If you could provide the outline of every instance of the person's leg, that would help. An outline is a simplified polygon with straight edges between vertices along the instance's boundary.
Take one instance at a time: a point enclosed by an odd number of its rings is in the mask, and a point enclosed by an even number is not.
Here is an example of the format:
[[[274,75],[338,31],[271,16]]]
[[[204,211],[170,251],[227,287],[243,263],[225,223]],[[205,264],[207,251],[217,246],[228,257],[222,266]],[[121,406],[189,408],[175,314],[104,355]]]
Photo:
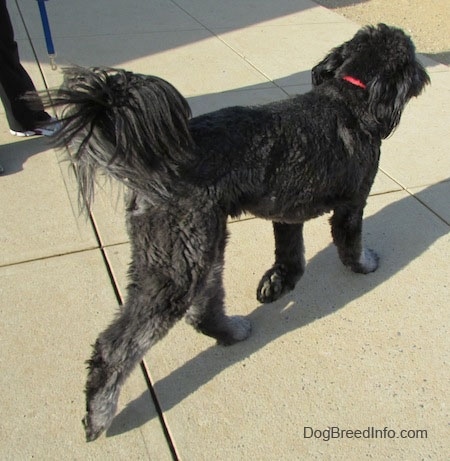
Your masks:
[[[24,94],[31,91],[37,91],[30,77],[20,62],[17,44],[14,39],[14,33],[6,4],[6,0],[0,0],[0,97],[4,106],[7,119],[10,129],[16,132],[22,132],[36,128],[39,123],[50,120],[50,115],[45,112],[43,106],[38,103],[38,107],[30,108],[27,102],[21,99]]]

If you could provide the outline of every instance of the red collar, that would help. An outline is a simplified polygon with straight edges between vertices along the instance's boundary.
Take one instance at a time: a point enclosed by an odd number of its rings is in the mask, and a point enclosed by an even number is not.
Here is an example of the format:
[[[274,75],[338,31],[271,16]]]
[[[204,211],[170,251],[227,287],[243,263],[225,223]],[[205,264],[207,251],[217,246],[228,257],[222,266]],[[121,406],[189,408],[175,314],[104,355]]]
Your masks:
[[[366,85],[360,80],[354,77],[347,75],[345,75],[342,79],[350,83],[363,89],[366,89]]]

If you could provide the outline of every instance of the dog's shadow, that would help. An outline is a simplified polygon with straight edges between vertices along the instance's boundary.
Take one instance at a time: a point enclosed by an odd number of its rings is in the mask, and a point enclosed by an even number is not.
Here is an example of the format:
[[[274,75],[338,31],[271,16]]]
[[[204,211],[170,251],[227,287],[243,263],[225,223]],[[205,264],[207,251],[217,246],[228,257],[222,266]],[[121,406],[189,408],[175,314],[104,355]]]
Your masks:
[[[339,263],[334,245],[330,244],[308,261],[305,274],[294,291],[272,304],[260,305],[247,317],[253,324],[253,334],[248,340],[228,348],[220,348],[211,346],[156,383],[154,389],[161,403],[161,411],[167,411],[227,368],[243,360],[263,348],[268,344],[288,333],[334,313],[348,304],[374,289],[393,276],[422,254],[436,241],[449,232],[449,225],[420,203],[421,196],[426,197],[440,192],[441,182],[426,189],[415,197],[408,196],[386,206],[364,220],[364,235],[367,246],[376,249],[381,258],[380,266],[377,272],[364,276],[354,274],[346,269]],[[147,390],[139,397],[127,405],[116,417],[106,436],[114,436],[141,426],[157,415],[155,412],[147,413],[141,408],[148,408],[149,394]]]

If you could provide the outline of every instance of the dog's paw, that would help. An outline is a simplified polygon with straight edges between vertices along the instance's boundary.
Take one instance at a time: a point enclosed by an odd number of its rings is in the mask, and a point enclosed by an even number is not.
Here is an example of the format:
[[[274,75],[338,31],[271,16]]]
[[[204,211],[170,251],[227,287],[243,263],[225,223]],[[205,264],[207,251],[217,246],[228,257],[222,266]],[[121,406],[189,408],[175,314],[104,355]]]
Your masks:
[[[115,415],[121,386],[117,384],[117,374],[112,372],[112,376],[102,382],[100,387],[96,388],[92,382],[88,381],[87,392],[87,412],[82,421],[85,429],[86,439],[88,442],[96,440],[104,431],[108,429]],[[94,375],[91,371],[90,379]]]
[[[96,440],[105,430],[107,427],[107,425],[103,423],[98,423],[88,412],[82,420],[82,423],[85,429],[86,441],[89,442]]]
[[[244,340],[250,336],[252,328],[251,322],[244,317],[240,316],[228,316],[226,319],[226,328],[224,333],[217,337],[217,344],[228,346]]]
[[[257,300],[262,303],[268,303],[272,302],[281,297],[283,289],[283,280],[282,275],[275,271],[268,271],[263,277],[260,282],[257,291]]]
[[[300,275],[293,275],[282,268],[282,265],[275,265],[265,273],[261,280],[257,289],[257,300],[262,303],[271,303],[282,297],[285,293],[292,290],[295,286],[295,284]]]
[[[378,267],[379,258],[377,254],[371,249],[363,248],[358,263],[352,266],[352,270],[357,273],[367,274],[375,271]]]

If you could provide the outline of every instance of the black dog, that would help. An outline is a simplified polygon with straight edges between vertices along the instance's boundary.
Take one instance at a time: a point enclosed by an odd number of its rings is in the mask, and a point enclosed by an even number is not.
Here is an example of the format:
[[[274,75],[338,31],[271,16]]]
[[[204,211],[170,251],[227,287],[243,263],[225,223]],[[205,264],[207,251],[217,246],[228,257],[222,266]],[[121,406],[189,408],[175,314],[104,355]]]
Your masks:
[[[332,236],[342,262],[355,272],[368,273],[376,270],[378,258],[374,252],[363,247],[361,241],[363,210],[377,170],[381,141],[393,131],[408,100],[420,94],[429,79],[423,67],[417,60],[413,43],[400,29],[380,25],[362,29],[352,39],[334,50],[313,69],[313,90],[291,99],[256,107],[231,107],[190,119],[189,105],[173,86],[161,79],[113,69],[67,69],[64,85],[51,95],[51,106],[66,106],[56,144],[71,143],[77,145],[72,160],[76,165],[81,193],[88,205],[92,201],[95,173],[99,170],[127,185],[130,191],[127,207],[128,227],[132,248],[127,302],[114,322],[96,339],[86,387],[87,413],[84,422],[88,440],[93,440],[108,427],[115,413],[121,385],[149,348],[165,335],[182,316],[199,331],[226,345],[246,339],[252,328],[246,318],[225,316],[222,276],[227,218],[246,211],[273,221],[276,247],[274,264],[263,277],[256,292],[259,302],[272,302],[294,287],[304,271],[303,222],[333,210],[331,221]]]

